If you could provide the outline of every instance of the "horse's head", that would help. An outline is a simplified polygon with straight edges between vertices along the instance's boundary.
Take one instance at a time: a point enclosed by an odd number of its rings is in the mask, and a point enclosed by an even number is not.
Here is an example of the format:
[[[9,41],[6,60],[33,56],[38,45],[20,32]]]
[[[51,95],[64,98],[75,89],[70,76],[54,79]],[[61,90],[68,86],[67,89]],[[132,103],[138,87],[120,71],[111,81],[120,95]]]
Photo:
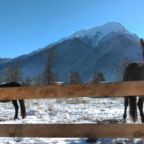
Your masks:
[[[144,60],[144,39],[141,38],[140,41],[141,46],[142,50],[143,58]]]
[[[141,38],[140,41],[141,47],[144,48],[144,39]]]

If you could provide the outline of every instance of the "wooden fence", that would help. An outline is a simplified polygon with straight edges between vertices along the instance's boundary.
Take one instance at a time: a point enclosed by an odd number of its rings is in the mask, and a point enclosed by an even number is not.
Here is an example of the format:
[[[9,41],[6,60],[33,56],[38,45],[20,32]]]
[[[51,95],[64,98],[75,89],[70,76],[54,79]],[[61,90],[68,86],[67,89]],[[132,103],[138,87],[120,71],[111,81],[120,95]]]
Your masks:
[[[0,124],[0,137],[113,137],[111,138],[120,137],[133,137],[137,138],[144,137],[144,125],[142,124],[105,124],[99,123],[101,124]],[[138,82],[132,81],[134,82],[125,82],[100,84],[86,85],[87,84],[81,85],[64,85],[60,86],[56,85],[48,86],[40,86],[28,87],[6,88],[0,88],[0,100],[23,99],[30,99],[53,98],[67,98],[74,97],[109,96],[131,96],[140,95],[140,96],[144,95],[144,81],[140,81]]]

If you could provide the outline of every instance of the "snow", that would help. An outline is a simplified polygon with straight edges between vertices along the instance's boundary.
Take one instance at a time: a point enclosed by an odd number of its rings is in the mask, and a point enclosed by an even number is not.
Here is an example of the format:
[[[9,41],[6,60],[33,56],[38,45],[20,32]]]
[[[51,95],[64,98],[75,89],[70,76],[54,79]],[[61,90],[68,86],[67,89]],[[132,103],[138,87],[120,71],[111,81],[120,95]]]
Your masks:
[[[81,30],[77,32],[74,33],[73,36],[78,37],[83,37],[88,36],[92,37],[95,36],[96,33],[99,32],[103,34],[103,36],[107,35],[108,33],[115,32],[121,32],[126,33],[124,32],[129,33],[120,23],[112,22],[111,22],[104,24],[105,25],[95,27],[87,30]]]
[[[13,124],[17,123],[22,124],[28,124],[41,123],[39,124],[45,123],[49,124],[60,123],[89,123],[108,122],[113,121],[120,122],[122,121],[123,109],[123,98],[90,98],[84,97],[86,98],[81,98],[71,99],[73,98],[65,99],[51,99],[45,100],[47,99],[39,100],[30,100],[26,101],[27,112],[27,116],[25,119],[21,119],[20,114],[18,120],[13,120],[14,114],[14,109],[11,103],[0,103],[0,119],[1,119],[0,123],[3,124],[7,124],[11,123]],[[22,144],[34,144],[32,143],[39,144],[85,144],[86,142],[86,138],[0,138],[0,143],[15,144],[15,143]],[[114,143],[112,144],[118,143],[127,144],[139,142],[144,142],[140,139],[113,139],[107,138],[103,139],[99,138],[95,143],[98,144],[105,144],[103,143],[109,144]],[[128,122],[132,122],[129,119]]]
[[[87,37],[88,39],[92,40],[92,44],[94,48],[98,43],[99,41],[100,40],[105,36],[113,32],[125,33],[126,34],[130,35],[135,38],[138,39],[140,39],[134,34],[133,34],[126,30],[126,28],[124,26],[117,22],[108,22],[101,26],[97,26],[89,29],[84,29],[74,32],[72,35],[62,38],[61,39],[50,44],[43,48],[39,48],[38,50],[34,51],[29,54],[23,55],[17,58],[25,59],[26,57],[34,55],[45,49],[53,47],[53,46],[63,42],[64,41],[69,39],[78,38],[83,38]]]
[[[71,37],[83,38],[86,37],[92,40],[93,42],[93,47],[95,47],[100,40],[107,35],[113,32],[116,32],[129,34],[129,32],[119,23],[114,22],[110,22],[105,24],[104,25],[95,27],[87,30],[81,30],[77,32],[74,33]]]
[[[117,31],[120,35],[120,33],[123,34],[130,35],[136,39],[138,39],[138,37],[134,34],[133,34],[126,30],[124,26],[123,27],[120,23],[114,22],[110,22],[105,24],[104,25],[95,27],[90,29],[84,30],[85,29],[75,32],[72,36],[71,34],[70,38],[75,38],[73,37],[79,38],[83,38],[87,37],[87,38],[92,40],[92,43],[93,47],[96,47],[99,41],[107,35],[111,33],[116,33]]]

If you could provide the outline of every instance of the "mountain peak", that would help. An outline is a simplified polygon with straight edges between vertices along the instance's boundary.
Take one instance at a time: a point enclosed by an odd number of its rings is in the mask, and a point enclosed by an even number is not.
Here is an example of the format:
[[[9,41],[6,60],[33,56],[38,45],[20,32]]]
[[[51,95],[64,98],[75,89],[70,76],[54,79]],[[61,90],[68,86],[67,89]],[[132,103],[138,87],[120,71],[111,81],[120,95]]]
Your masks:
[[[115,32],[126,34],[131,34],[130,32],[125,29],[126,28],[119,23],[117,22],[109,22],[101,26],[97,26],[93,28],[85,30],[85,29],[78,31],[71,35],[70,38],[75,38],[73,37],[79,38],[81,39],[86,38],[90,40],[91,40],[92,46],[92,47],[96,47],[98,43],[102,38],[111,33],[117,33]]]
[[[52,47],[52,46],[60,43],[66,40],[76,38],[85,39],[90,40],[91,43],[93,48],[97,46],[98,43],[102,38],[111,33],[119,32],[119,33],[131,35],[133,37],[138,40],[139,38],[138,39],[137,35],[133,34],[126,30],[126,28],[118,22],[108,22],[103,25],[94,27],[89,29],[84,29],[77,31],[71,35],[67,37],[65,37],[61,39],[60,40],[48,45],[44,48],[41,49],[43,49]]]
[[[115,32],[130,33],[124,28],[125,27],[120,24],[121,23],[114,22],[110,22],[108,23],[107,23],[101,26],[97,26],[93,28],[85,30],[85,29],[75,32],[72,36],[73,37],[87,37],[85,36],[90,37],[92,37],[99,33],[100,34],[102,34],[104,36],[108,34],[108,33]]]
[[[125,28],[124,26],[117,22],[109,22],[107,23],[102,26],[101,25],[101,29],[105,29],[103,28],[108,29],[110,30],[108,31],[114,31],[112,32],[117,31],[124,32],[128,32]]]

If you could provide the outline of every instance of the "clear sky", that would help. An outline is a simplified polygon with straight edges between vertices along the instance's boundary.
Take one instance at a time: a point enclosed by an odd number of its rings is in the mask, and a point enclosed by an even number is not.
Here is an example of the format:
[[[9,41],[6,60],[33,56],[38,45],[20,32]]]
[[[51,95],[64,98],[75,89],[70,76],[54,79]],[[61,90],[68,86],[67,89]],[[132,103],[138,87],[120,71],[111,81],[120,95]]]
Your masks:
[[[144,0],[0,0],[0,48],[1,52],[0,53],[0,57],[15,57],[20,55],[29,53],[40,48],[44,47],[52,42],[56,41],[71,34],[76,31],[82,29],[87,29],[96,26],[102,25],[105,23],[114,21],[119,22],[123,25],[130,31],[137,34],[140,37],[144,37]]]

